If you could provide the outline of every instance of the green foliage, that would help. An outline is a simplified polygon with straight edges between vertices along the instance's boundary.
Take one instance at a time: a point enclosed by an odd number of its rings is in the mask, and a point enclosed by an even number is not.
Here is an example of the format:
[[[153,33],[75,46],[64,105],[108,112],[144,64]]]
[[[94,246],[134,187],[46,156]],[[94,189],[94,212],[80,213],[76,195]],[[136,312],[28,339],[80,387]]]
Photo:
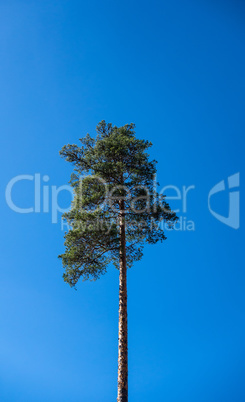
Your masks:
[[[71,176],[70,182],[74,190],[74,200],[71,210],[62,217],[67,220],[71,228],[65,235],[65,253],[60,255],[65,269],[64,280],[72,286],[76,285],[79,278],[95,280],[105,273],[108,265],[111,261],[118,268],[119,262],[120,243],[119,226],[119,217],[121,213],[124,220],[126,231],[126,259],[128,267],[141,258],[144,243],[155,243],[166,239],[163,228],[158,226],[162,220],[170,226],[177,220],[176,214],[170,208],[164,197],[157,194],[154,185],[154,176],[156,172],[156,160],[150,161],[147,149],[152,146],[151,142],[137,139],[135,135],[135,124],[127,124],[121,127],[117,127],[102,121],[97,126],[97,139],[91,138],[89,134],[80,140],[80,146],[73,144],[64,146],[60,152],[61,156],[74,165],[74,171]],[[124,200],[124,211],[120,212],[120,200]]]

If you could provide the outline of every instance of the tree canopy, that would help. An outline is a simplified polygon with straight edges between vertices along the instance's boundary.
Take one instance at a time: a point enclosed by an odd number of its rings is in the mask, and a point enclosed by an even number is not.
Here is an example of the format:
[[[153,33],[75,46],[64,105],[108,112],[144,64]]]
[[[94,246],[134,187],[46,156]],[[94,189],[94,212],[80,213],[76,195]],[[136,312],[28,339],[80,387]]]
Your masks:
[[[144,243],[154,243],[165,240],[164,227],[159,223],[164,222],[169,226],[173,226],[177,218],[176,214],[172,211],[164,196],[157,193],[155,180],[156,170],[156,160],[150,160],[147,151],[153,144],[149,141],[136,138],[135,125],[131,123],[120,127],[107,123],[103,120],[96,126],[97,135],[94,139],[88,134],[79,140],[80,145],[70,144],[66,145],[60,150],[60,155],[75,166],[70,182],[74,190],[74,197],[71,210],[62,216],[70,226],[70,230],[65,234],[65,252],[59,256],[62,260],[65,269],[64,280],[72,286],[75,286],[79,278],[95,280],[107,271],[108,264],[113,263],[118,269],[120,248],[119,217],[123,218],[125,224],[126,244],[126,261],[128,267],[132,266],[133,262],[141,258]]]

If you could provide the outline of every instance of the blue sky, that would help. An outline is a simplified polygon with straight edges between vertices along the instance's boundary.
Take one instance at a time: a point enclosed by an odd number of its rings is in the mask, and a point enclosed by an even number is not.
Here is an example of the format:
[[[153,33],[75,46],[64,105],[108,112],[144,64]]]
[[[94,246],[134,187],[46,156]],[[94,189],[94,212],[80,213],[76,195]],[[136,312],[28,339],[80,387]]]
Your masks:
[[[96,124],[103,119],[117,125],[135,122],[138,137],[152,140],[151,156],[158,160],[158,180],[162,187],[169,185],[177,187],[183,196],[183,186],[195,186],[187,195],[187,211],[183,211],[182,200],[169,201],[173,208],[179,209],[184,222],[194,222],[194,230],[180,230],[169,233],[167,241],[162,244],[145,248],[144,258],[128,272],[129,310],[129,401],[140,402],[158,401],[173,402],[239,402],[245,400],[244,372],[245,368],[244,229],[243,198],[244,183],[245,33],[244,23],[245,7],[242,1],[124,1],[10,1],[0,1],[0,65],[2,154],[1,159],[1,274],[0,389],[1,401],[50,402],[107,402],[116,400],[117,367],[118,271],[112,266],[100,281],[80,283],[76,292],[63,282],[61,261],[56,256],[64,251],[59,212],[57,224],[52,223],[51,189],[67,184],[72,168],[59,157],[59,150],[64,144],[75,143],[88,132],[94,136]],[[5,199],[5,191],[10,180],[17,176],[41,174],[40,192],[46,191],[50,193],[49,212],[43,212],[43,199],[39,213],[17,213],[10,208]],[[213,186],[223,180],[227,190],[212,196],[211,208],[221,215],[228,217],[229,201],[226,178],[240,172],[241,210],[239,230],[229,227],[214,217],[208,209],[208,195]],[[21,208],[34,207],[34,180],[20,180],[12,187],[12,201]],[[62,191],[58,199],[60,207],[68,207],[70,200],[68,192]],[[168,188],[166,194],[176,196],[176,190]]]

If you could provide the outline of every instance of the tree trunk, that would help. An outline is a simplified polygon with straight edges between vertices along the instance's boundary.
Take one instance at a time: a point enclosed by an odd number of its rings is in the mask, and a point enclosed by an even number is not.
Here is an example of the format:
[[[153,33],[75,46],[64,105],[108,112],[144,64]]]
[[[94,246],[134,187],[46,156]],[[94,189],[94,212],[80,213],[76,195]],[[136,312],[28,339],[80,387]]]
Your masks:
[[[128,402],[128,344],[127,321],[127,278],[126,255],[125,225],[124,216],[124,202],[122,199],[120,202],[120,213],[119,217],[120,231],[120,250],[119,283],[119,323],[118,356],[118,391],[117,402]]]

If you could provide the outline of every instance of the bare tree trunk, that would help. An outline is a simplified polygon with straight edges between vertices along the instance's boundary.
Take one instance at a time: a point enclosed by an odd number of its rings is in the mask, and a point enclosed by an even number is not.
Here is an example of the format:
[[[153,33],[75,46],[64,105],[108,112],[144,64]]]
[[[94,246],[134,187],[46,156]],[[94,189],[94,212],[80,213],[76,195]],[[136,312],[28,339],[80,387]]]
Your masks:
[[[118,362],[118,391],[117,402],[128,402],[128,343],[127,320],[127,278],[126,255],[125,225],[124,216],[124,202],[122,199],[120,202],[120,217],[119,215],[120,223],[120,260],[119,287],[119,329]]]

